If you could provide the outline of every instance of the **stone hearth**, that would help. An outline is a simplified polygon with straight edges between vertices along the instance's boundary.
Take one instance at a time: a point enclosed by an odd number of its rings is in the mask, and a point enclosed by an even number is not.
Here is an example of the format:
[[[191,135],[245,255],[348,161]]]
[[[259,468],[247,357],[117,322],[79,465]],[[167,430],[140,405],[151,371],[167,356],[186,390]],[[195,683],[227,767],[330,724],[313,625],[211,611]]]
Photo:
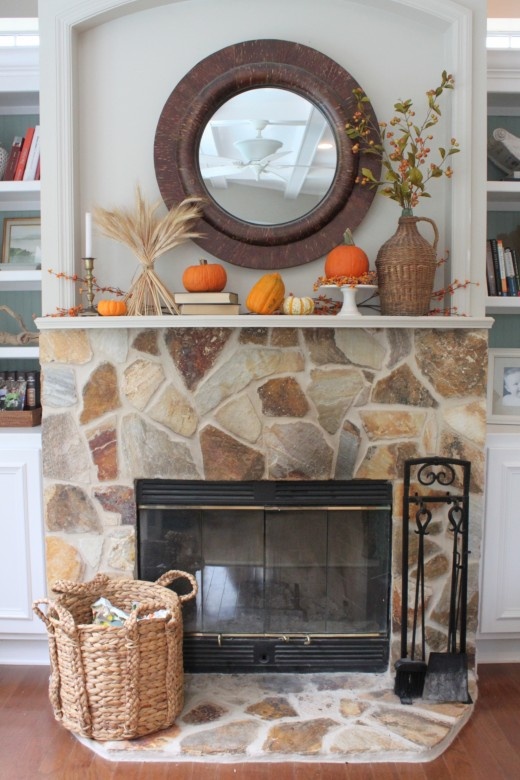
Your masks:
[[[393,636],[399,636],[400,610],[401,484],[403,460],[431,454],[466,459],[472,462],[468,650],[473,653],[478,599],[478,573],[484,461],[487,331],[466,329],[318,328],[87,328],[42,330],[39,343],[42,372],[44,500],[49,584],[60,578],[87,580],[102,570],[117,576],[135,576],[135,518],[134,479],[138,478],[207,479],[336,479],[369,478],[394,481],[393,576]],[[452,540],[434,525],[427,544],[427,635],[429,650],[445,650],[447,601],[445,582]],[[399,655],[398,642],[394,640],[394,658]]]
[[[107,759],[117,761],[208,762],[230,763],[287,761],[355,763],[384,761],[423,762],[433,760],[446,749],[471,715],[473,705],[458,703],[435,703],[418,700],[411,706],[402,705],[392,691],[392,681],[388,674],[252,675],[204,675],[186,675],[186,693],[184,710],[172,728],[136,740],[102,743],[79,738],[87,746]],[[475,685],[470,681],[471,696],[475,697]]]

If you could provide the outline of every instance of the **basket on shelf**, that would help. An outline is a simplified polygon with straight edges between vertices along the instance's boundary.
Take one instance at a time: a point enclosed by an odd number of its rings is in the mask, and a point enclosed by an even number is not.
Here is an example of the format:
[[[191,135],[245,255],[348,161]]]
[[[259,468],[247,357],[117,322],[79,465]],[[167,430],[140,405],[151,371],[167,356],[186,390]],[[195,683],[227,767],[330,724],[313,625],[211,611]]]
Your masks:
[[[8,411],[2,410],[0,413],[0,427],[34,427],[41,424],[42,414],[42,408],[40,407],[34,409],[15,411]]]
[[[101,741],[131,739],[170,727],[182,709],[184,701],[184,685],[182,643],[183,635],[182,604],[196,595],[197,585],[193,575],[175,570],[164,573],[155,583],[138,580],[116,579],[100,574],[88,583],[57,581],[52,589],[59,594],[55,600],[43,599],[34,602],[33,610],[47,626],[51,666],[49,694],[55,717],[64,727],[77,734]],[[131,614],[122,627],[105,626],[92,623],[92,605],[100,596],[108,599],[113,606]],[[187,578],[193,587],[190,594],[179,596],[166,586],[181,577]],[[166,617],[151,617],[156,610],[166,610]],[[46,612],[42,611],[41,605],[46,605]]]

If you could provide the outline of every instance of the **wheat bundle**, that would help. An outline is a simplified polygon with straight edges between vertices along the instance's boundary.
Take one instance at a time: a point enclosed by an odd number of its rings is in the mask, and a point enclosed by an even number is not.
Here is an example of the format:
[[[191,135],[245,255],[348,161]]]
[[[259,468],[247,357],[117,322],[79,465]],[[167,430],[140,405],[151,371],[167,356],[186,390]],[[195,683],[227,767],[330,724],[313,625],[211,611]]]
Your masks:
[[[135,210],[131,212],[124,209],[109,210],[98,207],[94,208],[94,219],[101,232],[108,237],[118,241],[131,249],[141,264],[141,272],[133,282],[125,298],[128,314],[136,316],[153,314],[162,315],[165,308],[170,314],[178,314],[179,310],[172,295],[158,276],[154,269],[154,263],[158,257],[189,239],[198,238],[201,234],[192,230],[194,224],[201,214],[200,205],[200,198],[188,198],[170,209],[161,219],[156,214],[160,201],[150,204],[144,199],[139,186],[136,187]]]

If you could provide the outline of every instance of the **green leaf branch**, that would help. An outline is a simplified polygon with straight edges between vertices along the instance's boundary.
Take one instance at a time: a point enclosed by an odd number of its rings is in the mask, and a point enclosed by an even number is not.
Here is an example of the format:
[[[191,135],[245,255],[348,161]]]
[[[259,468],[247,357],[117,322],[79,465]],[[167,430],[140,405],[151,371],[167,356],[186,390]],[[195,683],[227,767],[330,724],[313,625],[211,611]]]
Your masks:
[[[400,100],[394,104],[395,114],[389,122],[381,122],[376,126],[371,116],[366,110],[370,100],[361,88],[353,89],[357,109],[345,127],[348,138],[353,142],[352,151],[357,154],[361,151],[378,156],[382,165],[382,177],[378,180],[370,169],[363,167],[358,182],[378,189],[381,194],[399,203],[402,209],[410,212],[419,202],[420,198],[430,197],[426,187],[431,180],[445,176],[450,179],[454,171],[447,161],[460,150],[458,142],[452,137],[449,148],[438,147],[438,160],[434,163],[429,159],[432,152],[431,145],[433,138],[431,129],[435,127],[441,114],[439,99],[445,91],[454,89],[454,77],[443,70],[440,83],[436,88],[426,92],[427,108],[423,121],[418,124],[412,100]]]

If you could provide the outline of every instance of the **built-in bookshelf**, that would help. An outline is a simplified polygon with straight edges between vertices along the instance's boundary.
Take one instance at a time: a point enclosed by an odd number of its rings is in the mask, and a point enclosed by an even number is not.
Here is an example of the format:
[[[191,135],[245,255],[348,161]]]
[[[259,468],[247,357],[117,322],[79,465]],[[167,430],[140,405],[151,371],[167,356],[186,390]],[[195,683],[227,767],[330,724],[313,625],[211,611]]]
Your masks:
[[[25,330],[37,333],[35,318],[41,315],[41,266],[35,261],[25,262],[25,246],[10,252],[4,251],[4,235],[9,236],[11,249],[27,227],[27,219],[39,231],[40,207],[40,184],[35,155],[40,151],[36,142],[40,119],[38,50],[17,51],[4,49],[0,53],[0,143],[9,156],[13,148],[15,139],[27,140],[24,155],[17,158],[16,167],[3,171],[0,177],[0,331],[8,336],[0,341],[0,369],[3,379],[11,374],[20,377],[20,372],[38,372],[40,367],[37,340],[23,342],[19,338],[22,321]],[[0,425],[0,440],[3,446],[9,438],[10,427],[8,423]],[[39,428],[32,422],[28,425],[33,434],[35,444],[39,447]],[[19,321],[11,316],[10,312],[14,312]],[[32,158],[32,168],[27,167]]]
[[[520,52],[488,52],[488,137],[499,127],[520,138]],[[504,249],[510,249],[520,260],[520,180],[507,180],[507,175],[488,158],[487,165],[487,240],[501,241]],[[515,293],[514,286],[509,286],[506,294],[489,295],[489,284],[486,305],[486,312],[492,315],[520,315],[520,296]]]
[[[28,163],[39,123],[39,96],[38,51],[25,54],[24,68],[20,68],[19,55],[15,62],[11,63],[8,52],[2,52],[0,59],[0,143],[9,155],[12,151],[14,138],[33,139],[27,143],[25,161],[22,169],[23,158],[17,157],[18,172],[16,180],[5,171],[0,179],[0,303],[20,317],[27,330],[37,332],[35,318],[41,315],[41,268],[36,264],[30,269],[12,262],[4,262],[4,246],[7,226],[20,219],[40,220],[40,179],[34,167],[34,173],[29,175]],[[9,373],[39,371],[38,347],[32,342],[28,344],[0,343],[0,371]],[[0,309],[0,331],[9,334],[20,334],[20,324],[6,311]],[[0,435],[9,429],[0,426]]]

